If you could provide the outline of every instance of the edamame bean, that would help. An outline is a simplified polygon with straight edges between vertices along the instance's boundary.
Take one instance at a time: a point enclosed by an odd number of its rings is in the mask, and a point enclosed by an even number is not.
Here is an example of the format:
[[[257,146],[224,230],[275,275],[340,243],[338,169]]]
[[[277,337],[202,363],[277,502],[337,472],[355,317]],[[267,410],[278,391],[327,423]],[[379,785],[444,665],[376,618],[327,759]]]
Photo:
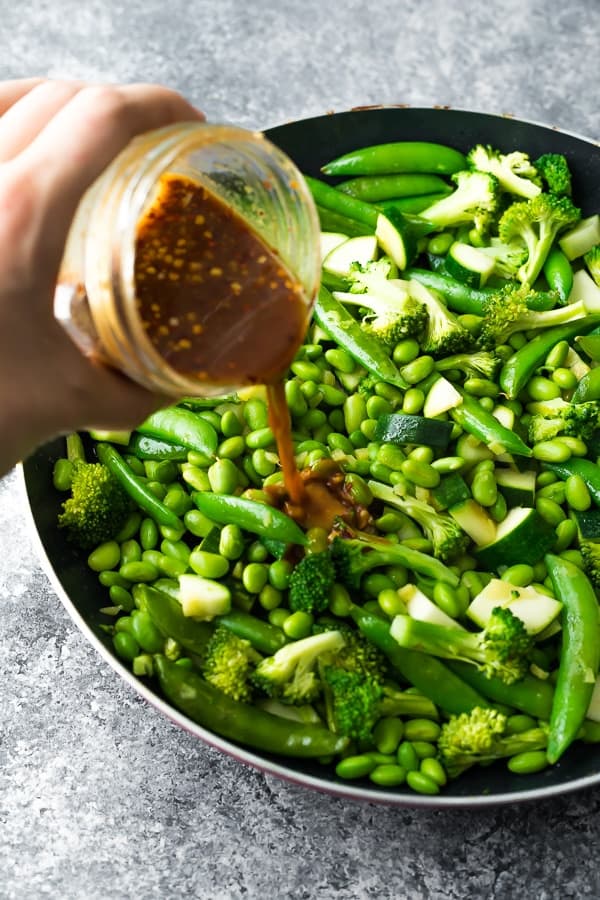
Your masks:
[[[275,588],[281,591],[287,590],[289,586],[289,582],[292,569],[291,563],[284,559],[278,560],[271,563],[268,569],[268,575],[269,583]]]
[[[490,398],[495,399],[500,394],[500,389],[498,385],[487,379],[474,377],[466,378],[463,386],[465,391],[473,396],[480,398]]]
[[[228,524],[222,527],[219,538],[219,554],[227,560],[236,560],[240,558],[244,550],[245,543],[241,529],[236,524]]]
[[[440,473],[430,465],[409,458],[402,463],[401,471],[412,483],[425,488],[432,488],[437,486],[440,481]]]
[[[213,580],[217,579],[225,575],[229,569],[229,564],[228,560],[218,554],[205,551],[198,549],[194,549],[190,555],[188,562],[190,568],[197,574],[205,578]]]
[[[244,438],[240,435],[235,435],[227,438],[221,442],[217,449],[217,455],[222,459],[236,460],[244,454],[246,448]]]
[[[519,734],[527,731],[532,728],[536,727],[536,720],[530,716],[523,714],[515,714],[508,717],[506,723],[506,734]]]
[[[567,445],[555,438],[554,440],[544,441],[535,445],[532,450],[532,454],[535,459],[546,462],[564,462],[571,458],[572,453]]]
[[[146,476],[150,481],[156,481],[165,485],[173,482],[178,478],[178,469],[176,463],[170,460],[145,460],[144,465]]]
[[[454,242],[455,238],[451,232],[442,232],[429,239],[427,247],[428,252],[434,255],[445,256],[448,251]]]
[[[291,371],[303,381],[312,381],[319,382],[321,379],[321,369],[317,365],[306,360],[296,360],[291,365]]]
[[[436,604],[441,610],[452,618],[458,618],[461,612],[461,608],[455,592],[451,586],[442,582],[436,582],[433,591],[433,599]]]
[[[377,395],[374,395],[368,398],[366,405],[367,416],[372,419],[377,419],[384,415],[390,414],[393,410],[392,405],[384,398]]]
[[[447,782],[447,775],[441,763],[435,758],[426,758],[421,761],[420,768],[420,773],[441,787],[445,786]]]
[[[269,552],[265,546],[258,539],[249,545],[246,552],[247,562],[252,563],[264,563],[268,558]]]
[[[559,481],[545,486],[536,492],[536,498],[544,498],[552,500],[560,505],[564,503],[566,498],[566,489],[565,482]]]
[[[411,362],[403,366],[400,370],[402,376],[409,385],[413,385],[417,384],[425,379],[433,373],[435,368],[435,362],[432,356],[424,355],[418,357]]]
[[[140,526],[140,543],[144,551],[145,550],[154,549],[158,543],[159,537],[158,527],[153,519],[149,518],[144,518]]]
[[[133,610],[135,606],[131,592],[124,588],[118,585],[112,585],[109,590],[109,595],[112,603],[120,607],[124,611],[129,612]]]
[[[392,470],[397,471],[401,470],[402,463],[405,461],[406,457],[403,451],[398,447],[390,443],[382,444],[377,453],[377,463],[383,465]],[[426,463],[430,460],[424,460]]]
[[[515,564],[505,570],[501,576],[501,580],[513,585],[525,587],[531,584],[534,579],[534,570],[532,566],[525,564]]]
[[[561,393],[560,387],[555,383],[549,379],[542,376],[534,375],[527,384],[527,391],[532,400],[537,401],[546,401],[556,399],[560,397]]]
[[[559,342],[551,349],[546,358],[545,363],[545,368],[551,369],[555,369],[563,366],[566,360],[570,350],[569,343],[565,340]]]
[[[440,785],[427,775],[420,771],[413,770],[407,772],[406,781],[410,788],[417,793],[428,795],[437,795],[440,791]]]
[[[208,476],[210,487],[214,493],[221,494],[233,494],[238,486],[239,480],[239,471],[232,460],[226,459],[219,459],[212,464],[208,470]]]
[[[507,766],[510,771],[516,774],[533,774],[541,771],[549,765],[545,750],[538,750],[536,751],[528,751],[515,755],[508,760]]]
[[[267,583],[260,592],[259,597],[259,602],[263,609],[270,611],[275,609],[281,605],[283,597],[283,593],[272,586],[273,585]]]
[[[370,772],[369,777],[372,782],[378,785],[388,787],[394,787],[399,786],[405,782],[406,778],[406,771],[401,765],[393,764],[384,764],[378,765]]]
[[[347,396],[345,392],[339,388],[322,383],[319,385],[323,400],[326,405],[330,407],[342,407],[345,401]]]
[[[395,754],[403,737],[404,731],[404,726],[402,720],[396,717],[384,717],[377,722],[373,731],[373,739],[378,752],[386,754]]]
[[[142,518],[141,514],[136,511],[130,514],[119,532],[115,535],[115,539],[120,543],[132,539],[138,533]]]
[[[151,549],[147,550],[144,550],[142,554],[142,560],[149,562],[159,568],[159,564],[161,559],[163,558],[163,554],[159,550],[155,549]]]
[[[121,543],[120,550],[120,565],[122,565],[131,562],[140,561],[142,557],[142,549],[138,541],[132,538]]]
[[[399,342],[394,348],[392,354],[392,359],[397,366],[401,366],[412,363],[419,355],[420,349],[418,342],[412,338],[408,338]]]
[[[244,567],[242,578],[242,582],[245,589],[252,594],[260,594],[266,583],[268,578],[268,567],[262,563],[252,562]]]
[[[474,476],[471,487],[473,498],[483,507],[491,507],[495,504],[498,494],[498,490],[493,472],[488,470],[480,470]]]
[[[135,610],[132,616],[132,620],[131,633],[141,648],[149,653],[158,653],[163,649],[164,643],[164,639],[152,620],[148,613],[141,610]]]
[[[197,491],[211,490],[211,484],[207,472],[203,469],[188,462],[183,464],[181,471],[182,479],[192,488]]]
[[[558,368],[552,373],[551,377],[552,381],[559,387],[561,391],[568,390],[572,390],[578,385],[578,380],[575,374],[570,369],[562,368]]]
[[[402,411],[407,414],[414,415],[421,413],[425,400],[425,394],[420,388],[409,388],[404,395],[402,406]]]
[[[325,358],[329,364],[343,373],[350,374],[356,369],[356,364],[353,358],[346,351],[341,348],[333,348],[325,351]]]
[[[131,662],[139,653],[140,649],[139,645],[131,633],[123,630],[114,634],[113,639],[113,644],[115,651],[119,657],[126,661]]]
[[[579,438],[566,435],[561,435],[554,440],[565,445],[570,451],[572,456],[585,457],[588,451],[586,443]]]
[[[237,413],[232,409],[226,409],[221,416],[221,432],[225,438],[231,438],[242,434],[243,429],[243,425]]]
[[[586,484],[583,478],[579,474],[575,474],[568,477],[565,483],[565,499],[570,508],[577,511],[585,511],[589,509],[592,504],[592,500]]]
[[[425,446],[417,446],[409,453],[409,458],[428,464],[432,463],[434,456],[432,448]]]
[[[160,555],[156,564],[161,574],[162,574],[170,578],[177,578],[181,575],[185,574],[188,570],[188,564],[172,557],[164,555]]]
[[[100,584],[104,587],[111,588],[114,584],[127,589],[132,585],[130,581],[122,577],[117,571],[111,570],[107,570],[99,573],[98,579]]]
[[[114,569],[119,565],[122,551],[117,541],[111,540],[101,544],[90,553],[87,559],[88,566],[95,572],[101,572]]]
[[[198,537],[206,537],[215,526],[215,524],[199,510],[195,509],[191,509],[184,514],[184,524],[193,536]]]
[[[243,410],[243,417],[249,429],[253,431],[266,427],[268,424],[268,412],[266,404],[259,398],[250,398],[244,405]]]
[[[554,528],[567,517],[560,505],[553,500],[543,497],[537,497],[535,507],[540,516],[550,525]]]
[[[577,525],[572,519],[566,519],[558,523],[555,530],[556,534],[556,541],[552,552],[559,554],[571,546],[577,535]]]
[[[403,615],[407,613],[406,605],[399,595],[395,588],[389,588],[383,590],[378,594],[377,599],[378,604],[382,611],[392,619],[395,615]]]
[[[376,763],[369,754],[358,754],[360,755],[349,756],[341,760],[337,765],[335,770],[337,775],[345,780],[350,780],[362,778],[370,774],[376,768]]]
[[[363,577],[361,584],[364,594],[373,599],[377,602],[377,598],[382,591],[388,589],[394,589],[393,581],[387,576],[378,572],[372,572]],[[377,603],[377,608],[379,608]]]
[[[147,561],[140,560],[128,562],[121,566],[118,573],[124,578],[132,582],[150,582],[154,581],[158,578],[159,572],[156,566]]]
[[[298,640],[309,636],[314,620],[313,616],[309,613],[302,611],[296,611],[287,617],[282,626],[283,630],[287,637],[294,640]]]
[[[161,553],[168,556],[186,563],[189,561],[190,553],[190,549],[185,542],[180,540],[174,541],[166,538],[162,540],[160,547]]]
[[[415,718],[407,721],[404,727],[404,738],[414,744],[416,742],[427,742],[432,743],[438,740],[441,730],[439,725],[435,722],[429,719],[421,718]]]
[[[268,621],[273,625],[277,627],[282,628],[285,621],[290,615],[290,610],[280,606],[268,612]]]
[[[397,758],[398,764],[404,767],[407,772],[418,771],[420,765],[418,756],[413,746],[409,741],[403,740],[400,744],[397,751]]]
[[[53,485],[56,490],[63,492],[70,491],[72,486],[73,468],[73,464],[69,459],[63,458],[59,458],[56,462],[53,469]]]

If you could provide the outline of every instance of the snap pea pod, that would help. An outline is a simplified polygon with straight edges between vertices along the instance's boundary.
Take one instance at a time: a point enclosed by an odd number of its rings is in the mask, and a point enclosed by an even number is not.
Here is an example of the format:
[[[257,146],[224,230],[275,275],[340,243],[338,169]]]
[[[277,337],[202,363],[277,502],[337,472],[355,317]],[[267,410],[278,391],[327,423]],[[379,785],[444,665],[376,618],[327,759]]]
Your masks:
[[[170,407],[156,411],[147,418],[136,430],[141,434],[173,443],[179,444],[189,449],[201,453],[210,458],[215,456],[218,443],[218,436],[213,426],[194,412],[184,408]]]
[[[544,681],[531,675],[527,675],[520,680],[509,685],[496,677],[487,677],[476,667],[466,662],[446,660],[446,665],[457,675],[491,701],[517,709],[539,719],[548,720],[551,712],[554,693],[554,686],[548,681]]]
[[[449,175],[466,168],[466,160],[463,154],[453,148],[433,142],[413,141],[402,141],[375,145],[355,150],[338,157],[323,166],[321,170],[327,175],[365,175],[392,174],[405,172],[416,173],[433,173]]]
[[[406,214],[418,215],[419,213],[447,195],[447,192],[407,197],[400,197],[378,202],[376,205],[384,214],[399,212]]]
[[[553,472],[562,480],[565,481],[572,475],[577,475],[581,477],[585,483],[592,499],[600,507],[600,466],[589,460],[576,457],[573,457],[565,462],[555,463],[545,463],[544,468]]]
[[[144,607],[157,627],[165,637],[171,637],[177,641],[188,651],[201,655],[204,651],[214,629],[211,625],[183,615],[181,605],[178,600],[164,592],[149,585],[140,585],[138,589],[142,598]]]
[[[361,223],[374,231],[376,227],[380,211],[374,206],[352,196],[346,195],[335,188],[318,179],[308,176],[304,177],[316,204],[320,207],[342,215],[348,218]]]
[[[554,247],[549,253],[543,266],[543,273],[550,288],[556,291],[559,297],[562,306],[566,303],[571,291],[573,284],[573,271],[569,260],[559,247]]]
[[[336,189],[355,198],[368,202],[374,202],[418,195],[430,195],[436,193],[448,194],[453,189],[441,178],[436,175],[425,174],[401,173],[401,174],[367,176],[361,176],[336,185]]]
[[[155,671],[164,694],[175,706],[191,719],[207,729],[225,738],[265,752],[294,757],[315,758],[340,754],[348,747],[349,739],[335,734],[322,726],[292,721],[269,713],[249,704],[236,701],[204,680],[201,676],[192,671],[186,670],[161,655],[153,657]]]
[[[458,281],[450,276],[444,269],[444,261],[442,257],[435,261],[430,260],[435,267],[436,271],[417,268],[408,268],[404,274],[404,278],[412,278],[431,290],[437,291],[444,297],[449,308],[461,314],[485,315],[485,306],[490,297],[497,293],[497,289],[491,287],[475,288]],[[535,310],[542,311],[551,309],[556,299],[547,293],[541,291],[536,293],[527,307]]]
[[[321,230],[340,233],[351,237],[374,234],[375,228],[331,210],[317,204],[317,210],[319,217]]]
[[[317,322],[330,338],[349,353],[358,363],[381,380],[406,390],[409,386],[380,343],[374,338],[363,330],[355,319],[332,295],[329,290],[322,285],[314,309],[314,316]]]
[[[451,410],[451,416],[463,429],[492,448],[499,445],[508,453],[528,457],[532,456],[532,451],[522,440],[518,435],[504,426],[474,398],[461,390],[463,401],[460,405]]]
[[[279,510],[264,503],[226,494],[216,494],[206,491],[197,491],[192,494],[192,498],[197,508],[212,521],[221,524],[234,524],[247,531],[287,544],[305,545],[307,541],[305,534],[294,520]]]
[[[187,460],[188,449],[180,444],[174,444],[134,432],[127,448],[128,453],[142,460],[155,460],[159,461],[164,460],[183,461]]]
[[[217,617],[214,621],[224,625],[237,636],[248,641],[259,651],[271,656],[287,642],[287,638],[283,630],[242,610],[232,609],[228,614]]]
[[[210,410],[224,403],[229,403],[238,402],[238,397],[236,393],[214,397],[185,397],[177,402],[177,406],[185,408],[194,411],[199,411]]]
[[[563,603],[562,616],[562,648],[551,716],[547,754],[550,763],[555,764],[575,738],[583,724],[593,691],[600,663],[600,643],[599,608],[594,589],[586,575],[575,564],[549,553],[544,559],[557,598]]]
[[[184,526],[180,518],[160,501],[131,469],[116,449],[108,444],[100,443],[95,446],[98,458],[111,472],[136,504],[154,520],[158,525],[184,532]]]
[[[500,386],[509,399],[515,399],[519,394],[536,369],[541,365],[552,348],[561,341],[569,341],[579,335],[585,335],[600,323],[600,316],[595,315],[583,317],[567,324],[544,330],[512,355],[506,362],[500,372],[499,379]]]
[[[396,670],[411,684],[443,710],[451,714],[458,714],[471,711],[474,707],[490,707],[489,701],[436,658],[420,652],[402,648],[391,635],[389,624],[380,617],[357,606],[353,606],[350,614],[360,630],[368,640],[382,651]]]
[[[571,398],[571,403],[580,403],[590,401],[600,401],[600,367],[591,370],[581,378]]]

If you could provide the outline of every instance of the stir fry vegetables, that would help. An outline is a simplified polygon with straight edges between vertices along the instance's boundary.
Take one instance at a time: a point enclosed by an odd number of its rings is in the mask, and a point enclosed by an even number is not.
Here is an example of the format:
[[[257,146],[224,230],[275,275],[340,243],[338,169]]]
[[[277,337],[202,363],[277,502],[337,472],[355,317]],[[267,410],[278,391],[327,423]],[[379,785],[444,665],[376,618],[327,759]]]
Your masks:
[[[481,144],[463,152],[436,144],[403,142],[358,149],[323,165],[323,178],[307,178],[322,222],[323,279],[312,324],[284,382],[295,460],[311,503],[301,508],[287,497],[263,388],[212,400],[189,399],[153,415],[130,437],[103,435],[100,441],[68,437],[66,456],[55,463],[54,485],[65,497],[58,524],[81,550],[107,593],[104,628],[118,656],[191,719],[234,742],[274,755],[314,759],[343,778],[433,795],[474,767],[495,762],[522,776],[557,763],[576,741],[600,741],[600,219],[582,215],[572,191],[568,159],[553,153],[532,160],[524,148],[507,152]]]

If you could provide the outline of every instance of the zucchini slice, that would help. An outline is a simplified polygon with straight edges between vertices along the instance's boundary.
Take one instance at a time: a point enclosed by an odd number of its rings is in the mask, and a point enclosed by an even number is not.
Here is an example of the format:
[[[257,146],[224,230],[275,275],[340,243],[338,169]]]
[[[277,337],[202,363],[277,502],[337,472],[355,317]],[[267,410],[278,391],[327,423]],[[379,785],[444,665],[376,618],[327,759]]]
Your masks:
[[[600,508],[592,508],[585,511],[574,511],[580,537],[584,540],[595,542],[600,542]]]
[[[328,272],[341,277],[348,275],[354,262],[363,265],[377,258],[378,248],[377,240],[374,235],[364,235],[351,238],[339,244],[330,251],[323,261],[323,268]]]
[[[322,231],[320,235],[320,241],[321,259],[325,260],[329,254],[331,252],[339,245],[349,240],[349,236],[338,232]]]
[[[528,633],[534,635],[540,634],[556,619],[562,608],[562,603],[555,599],[537,591],[532,586],[518,587],[500,579],[492,579],[488,584],[472,601],[466,612],[467,616],[481,628],[485,628],[494,608],[499,607],[508,608],[515,615],[522,620]]]
[[[410,444],[417,444],[444,449],[448,447],[453,426],[450,422],[431,419],[422,416],[396,413],[379,416],[374,433],[374,440],[384,443],[391,443],[399,445]]]
[[[381,249],[391,257],[401,271],[405,270],[416,258],[418,248],[416,236],[401,214],[393,210],[388,210],[386,214],[381,213],[377,220],[375,235]]]
[[[560,248],[570,261],[582,256],[600,242],[600,217],[597,213],[592,216],[582,219],[569,231],[562,235],[558,243]]]
[[[553,548],[556,538],[554,530],[533,508],[515,507],[509,511],[505,519],[497,525],[495,540],[477,548],[475,555],[485,570],[492,571],[496,570],[501,566],[509,566],[521,563],[534,565]]]
[[[462,402],[462,396],[451,383],[445,378],[441,376],[434,383],[430,389],[425,400],[423,410],[425,417],[432,418],[459,406]]]
[[[471,498],[471,493],[467,484],[460,474],[454,473],[441,480],[438,486],[432,489],[432,494],[440,510],[444,510],[458,505]]]
[[[471,245],[460,241],[455,241],[451,246],[446,257],[445,264],[446,272],[457,280],[472,287],[479,288],[483,287],[494,269],[494,259]]]
[[[445,613],[416,586],[412,584],[408,584],[397,591],[399,597],[406,605],[408,613],[413,619],[454,628],[461,628],[460,624]]]
[[[484,546],[493,543],[496,537],[497,529],[496,524],[487,513],[484,508],[473,499],[467,499],[449,508],[449,512],[451,516],[478,546]]]
[[[518,471],[507,469],[496,469],[495,474],[496,482],[507,503],[509,508],[517,506],[526,507],[533,507],[535,503],[536,475],[534,470]]]

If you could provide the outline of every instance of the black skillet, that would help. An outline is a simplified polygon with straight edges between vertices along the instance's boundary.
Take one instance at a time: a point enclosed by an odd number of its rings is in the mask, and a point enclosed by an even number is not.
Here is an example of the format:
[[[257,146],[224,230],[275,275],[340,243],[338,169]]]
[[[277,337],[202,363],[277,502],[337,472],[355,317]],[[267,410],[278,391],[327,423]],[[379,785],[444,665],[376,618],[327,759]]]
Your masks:
[[[600,747],[577,745],[571,748],[559,764],[538,774],[526,776],[513,775],[501,764],[467,773],[447,787],[440,797],[425,797],[400,789],[389,790],[366,783],[341,782],[329,769],[312,764],[259,755],[212,734],[181,715],[155,693],[152,686],[135,678],[114,655],[110,640],[99,626],[109,620],[97,611],[106,604],[106,597],[82,555],[75,553],[55,526],[60,498],[53,489],[51,475],[55,459],[64,453],[62,441],[54,441],[37,450],[21,467],[43,563],[57,592],[76,624],[120,676],[164,714],[205,741],[245,763],[300,784],[358,800],[392,804],[436,807],[477,806],[539,799],[600,784]],[[318,175],[321,164],[356,147],[401,140],[423,140],[445,143],[464,150],[477,143],[490,144],[505,152],[518,149],[528,152],[533,159],[547,151],[566,154],[573,174],[574,195],[585,216],[600,210],[600,146],[593,141],[549,127],[502,116],[440,108],[373,107],[289,123],[266,131],[266,135],[286,152],[306,174]]]

